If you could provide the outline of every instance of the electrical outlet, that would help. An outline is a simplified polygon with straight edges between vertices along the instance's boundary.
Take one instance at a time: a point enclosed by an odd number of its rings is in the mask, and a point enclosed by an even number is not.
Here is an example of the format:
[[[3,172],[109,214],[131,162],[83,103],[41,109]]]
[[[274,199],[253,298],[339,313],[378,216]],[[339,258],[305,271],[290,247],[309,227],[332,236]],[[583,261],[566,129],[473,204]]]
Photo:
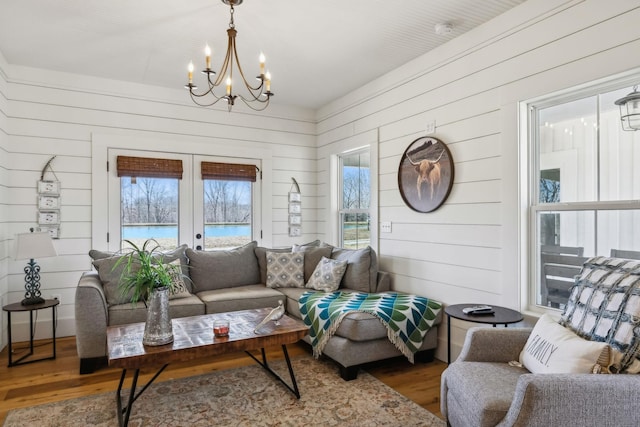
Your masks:
[[[427,122],[425,131],[426,135],[429,135],[435,133],[436,126],[436,122],[437,121],[433,120],[429,122]]]
[[[52,298],[57,300],[61,302],[61,298],[60,294],[54,294],[53,293]]]
[[[392,231],[392,222],[390,221],[385,221],[381,222],[381,232],[384,233],[391,233]]]

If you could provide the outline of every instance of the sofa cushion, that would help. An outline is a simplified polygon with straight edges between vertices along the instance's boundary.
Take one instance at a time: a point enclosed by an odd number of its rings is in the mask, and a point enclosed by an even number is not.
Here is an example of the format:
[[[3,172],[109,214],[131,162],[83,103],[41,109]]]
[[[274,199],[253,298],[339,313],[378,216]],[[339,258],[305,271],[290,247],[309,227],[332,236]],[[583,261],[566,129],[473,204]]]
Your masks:
[[[126,266],[126,261],[118,262],[124,257],[120,256],[112,256],[112,257],[96,259],[92,262],[98,272],[101,281],[103,285],[105,296],[108,306],[123,304],[128,303],[132,301],[133,291],[123,294],[120,289],[121,278]],[[133,274],[139,268],[136,264],[132,264],[131,271]]]
[[[304,287],[304,253],[282,253],[266,251],[267,269],[267,275],[266,286],[271,288],[290,287]]]
[[[135,304],[128,303],[124,304],[116,305],[109,307],[109,326],[131,323],[142,322],[146,321],[147,309],[143,302],[140,301]],[[199,315],[205,314],[205,305],[197,296],[193,296],[171,300],[169,302],[169,313],[172,318],[176,318]]]
[[[292,249],[293,252],[303,252],[305,257],[304,262],[304,279],[305,283],[308,282],[314,272],[316,267],[322,258],[322,257],[331,258],[333,247],[328,245],[318,247],[299,245],[294,245]]]
[[[229,250],[213,251],[195,251],[187,248],[186,255],[189,260],[189,271],[195,293],[210,290],[249,285],[260,283],[260,271],[254,251],[258,244],[254,241],[240,247]]]
[[[276,307],[279,301],[285,299],[284,295],[275,289],[268,288],[261,284],[257,284],[223,289],[218,289],[200,292],[196,294],[204,303],[206,314],[270,307]]]
[[[520,361],[531,373],[599,373],[601,369],[607,372],[610,362],[610,347],[606,343],[584,340],[570,330],[558,324],[549,315],[545,314],[540,317],[532,331],[520,355]]]
[[[347,268],[341,283],[341,287],[362,292],[375,292],[376,288],[377,272],[378,268],[376,255],[374,250],[369,246],[358,250],[339,248],[334,248],[331,255],[332,259],[347,261]]]
[[[595,257],[586,261],[571,290],[569,299],[560,320],[560,324],[569,328],[581,337],[594,341],[608,343],[614,351],[614,360],[611,370],[632,373],[640,373],[640,261],[605,257]]]
[[[339,287],[343,276],[347,267],[347,261],[333,260],[322,256],[309,280],[304,287],[320,291],[329,292],[336,291]]]
[[[121,276],[125,268],[126,263],[123,261],[116,267],[120,259],[126,255],[123,253],[101,251],[93,249],[89,251],[89,255],[93,260],[93,264],[97,271],[103,284],[106,299],[109,306],[131,302],[132,296],[131,292],[123,295],[119,288]],[[179,261],[185,275],[186,271],[186,257],[185,252],[188,246],[184,244],[175,249],[161,252],[163,262],[168,263]],[[185,286],[187,291],[191,291],[191,285],[189,280],[185,280]],[[136,264],[132,264],[132,273],[137,270]]]

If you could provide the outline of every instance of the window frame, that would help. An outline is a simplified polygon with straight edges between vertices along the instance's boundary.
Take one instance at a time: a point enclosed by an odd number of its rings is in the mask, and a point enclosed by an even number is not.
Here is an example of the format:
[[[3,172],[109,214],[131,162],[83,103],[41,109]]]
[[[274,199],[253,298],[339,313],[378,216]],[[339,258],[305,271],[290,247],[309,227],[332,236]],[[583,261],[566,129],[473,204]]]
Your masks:
[[[522,187],[525,193],[521,198],[526,212],[525,231],[526,240],[523,246],[523,266],[526,272],[526,282],[522,288],[522,307],[528,311],[536,313],[557,312],[562,309],[543,306],[537,303],[542,278],[540,262],[538,216],[542,212],[594,212],[594,230],[596,253],[598,246],[598,225],[597,220],[598,212],[629,210],[638,210],[640,205],[636,199],[600,201],[601,171],[601,116],[600,95],[613,91],[632,87],[640,78],[640,73],[636,72],[622,76],[615,76],[522,102],[520,102],[520,121],[525,123],[524,132],[520,135],[524,140],[521,146],[526,157],[522,164],[524,168],[522,176],[526,181],[526,188]],[[541,164],[540,141],[538,110],[597,95],[596,110],[597,124],[595,141],[597,200],[589,201],[561,201],[557,203],[539,203],[539,184]]]

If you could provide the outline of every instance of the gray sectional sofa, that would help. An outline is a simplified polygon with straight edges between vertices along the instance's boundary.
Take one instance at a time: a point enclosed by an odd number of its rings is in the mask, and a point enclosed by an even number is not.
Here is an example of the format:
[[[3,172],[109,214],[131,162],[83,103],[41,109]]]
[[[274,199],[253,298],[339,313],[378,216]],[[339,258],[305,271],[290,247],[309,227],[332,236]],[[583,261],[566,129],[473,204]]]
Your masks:
[[[376,293],[390,290],[389,274],[379,271],[375,251],[369,247],[357,250],[337,248],[316,241],[309,244],[280,249],[259,248],[255,242],[227,251],[195,251],[183,246],[165,254],[164,262],[180,260],[184,274],[191,279],[185,281],[186,291],[171,297],[169,303],[172,318],[275,306],[284,299],[289,316],[301,319],[298,298],[309,289],[298,287],[267,287],[267,251],[280,252],[304,252],[304,274],[306,282],[322,257],[338,260],[347,261],[347,267],[340,283],[340,289]],[[116,254],[92,250],[90,254],[96,271],[86,272],[81,277],[76,290],[75,311],[77,351],[80,358],[80,374],[89,373],[106,362],[106,326],[146,321],[146,309],[143,303],[131,304],[117,289],[122,269],[114,266],[118,258]],[[387,337],[387,331],[379,319],[369,314],[357,312],[346,316],[323,350],[323,354],[334,360],[340,367],[341,376],[346,380],[355,379],[360,365],[402,355]],[[421,361],[433,361],[437,340],[437,327],[441,320],[441,314],[428,333],[415,359]]]

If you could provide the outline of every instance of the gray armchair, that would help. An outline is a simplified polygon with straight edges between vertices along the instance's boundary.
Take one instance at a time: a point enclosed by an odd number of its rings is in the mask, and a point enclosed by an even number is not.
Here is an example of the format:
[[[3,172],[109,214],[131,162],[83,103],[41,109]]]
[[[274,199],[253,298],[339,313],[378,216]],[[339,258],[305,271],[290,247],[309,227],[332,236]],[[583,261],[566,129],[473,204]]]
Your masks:
[[[566,425],[603,427],[640,426],[640,374],[599,375],[595,374],[531,374],[524,367],[510,366],[508,361],[517,361],[531,331],[527,328],[472,328],[468,331],[460,357],[443,372],[441,383],[441,411],[450,426],[456,427],[493,426],[561,426]]]

